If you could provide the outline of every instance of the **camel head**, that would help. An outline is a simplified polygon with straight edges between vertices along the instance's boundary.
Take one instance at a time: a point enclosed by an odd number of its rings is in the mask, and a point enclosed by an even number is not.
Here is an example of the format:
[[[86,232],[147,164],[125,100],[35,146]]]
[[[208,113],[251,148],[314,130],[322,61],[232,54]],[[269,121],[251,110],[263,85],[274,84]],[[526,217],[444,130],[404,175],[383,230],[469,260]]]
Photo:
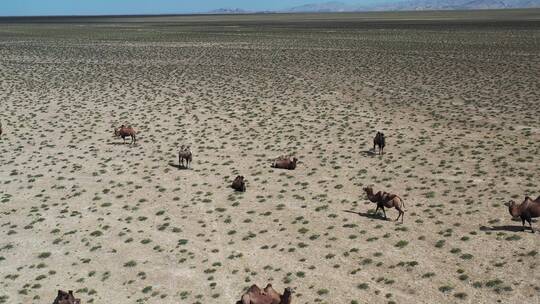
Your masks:
[[[373,193],[373,189],[371,186],[367,186],[362,189],[368,194],[372,194]]]
[[[286,287],[288,288],[285,288],[283,295],[281,298],[281,304],[291,304],[292,302],[292,289],[290,287]]]
[[[505,204],[508,208],[509,209],[509,213],[514,217],[517,216],[518,211],[517,208],[518,207],[515,201],[511,200]]]

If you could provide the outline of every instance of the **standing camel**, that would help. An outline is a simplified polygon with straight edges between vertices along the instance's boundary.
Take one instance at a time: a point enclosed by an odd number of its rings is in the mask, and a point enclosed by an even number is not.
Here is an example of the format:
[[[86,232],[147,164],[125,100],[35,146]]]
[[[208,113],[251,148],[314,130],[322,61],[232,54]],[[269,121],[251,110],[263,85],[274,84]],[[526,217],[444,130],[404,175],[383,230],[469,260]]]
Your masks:
[[[384,133],[380,132],[377,132],[377,133],[373,140],[373,151],[376,152],[376,148],[378,145],[379,151],[379,155],[385,154],[384,153],[385,141],[385,137]]]
[[[114,131],[114,135],[117,137],[122,137],[122,139],[124,140],[124,144],[125,142],[126,137],[131,137],[132,140],[131,143],[132,144],[136,142],[136,131],[130,126],[126,127],[125,125],[121,125],[120,128],[116,129],[115,127]]]
[[[189,165],[192,161],[192,153],[190,149],[190,146],[184,147],[184,145],[182,145],[178,154],[179,162],[179,166],[185,168],[189,168]],[[186,165],[184,167],[184,160],[186,161]]]
[[[531,198],[527,196],[522,203],[518,205],[515,201],[512,200],[505,205],[509,207],[509,213],[514,217],[520,217],[522,221],[523,232],[525,229],[525,220],[529,223],[532,234],[534,230],[532,226],[532,218],[540,217],[540,195],[536,200],[532,200]]]
[[[403,199],[398,196],[398,195],[380,191],[374,194],[372,187],[366,187],[363,189],[366,193],[368,198],[371,202],[378,204],[375,213],[377,213],[380,207],[382,209],[385,219],[387,219],[385,211],[385,207],[388,208],[395,208],[400,213],[396,219],[397,222],[401,216],[401,222],[403,222],[405,209],[405,205]]]

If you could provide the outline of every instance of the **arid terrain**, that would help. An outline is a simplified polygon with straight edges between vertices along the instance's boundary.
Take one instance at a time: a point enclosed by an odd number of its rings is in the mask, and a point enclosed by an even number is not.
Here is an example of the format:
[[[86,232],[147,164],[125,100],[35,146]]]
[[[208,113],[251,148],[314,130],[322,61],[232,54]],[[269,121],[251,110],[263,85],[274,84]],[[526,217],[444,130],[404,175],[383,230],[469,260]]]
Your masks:
[[[293,304],[422,303],[540,303],[540,221],[533,221],[537,233],[521,232],[521,220],[511,218],[505,202],[540,196],[540,10],[517,11],[298,15],[192,16],[112,18],[0,19],[0,118],[3,130],[0,146],[0,303],[51,303],[59,289],[73,290],[83,303],[235,303],[248,286],[270,283],[280,292],[289,285],[294,291]],[[403,224],[395,222],[397,210],[387,210],[388,220],[383,219],[361,189],[367,186],[399,194],[407,204]],[[132,146],[113,136],[113,126],[132,125],[138,132],[138,141]],[[296,170],[271,169],[271,160],[286,153],[300,158]],[[189,170],[178,168],[177,151],[182,144],[191,145],[194,160]],[[385,155],[373,154],[373,137],[378,130],[386,134]],[[234,192],[229,185],[237,174],[248,180],[246,193]]]

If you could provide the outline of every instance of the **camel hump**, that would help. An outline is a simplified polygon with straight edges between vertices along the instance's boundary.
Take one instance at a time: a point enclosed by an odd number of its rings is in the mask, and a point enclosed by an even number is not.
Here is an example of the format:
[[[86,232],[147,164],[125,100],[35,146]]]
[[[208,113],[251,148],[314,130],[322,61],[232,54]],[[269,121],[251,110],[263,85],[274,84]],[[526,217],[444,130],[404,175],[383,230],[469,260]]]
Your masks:
[[[253,284],[248,290],[248,292],[260,293],[261,291],[261,289],[255,284]]]

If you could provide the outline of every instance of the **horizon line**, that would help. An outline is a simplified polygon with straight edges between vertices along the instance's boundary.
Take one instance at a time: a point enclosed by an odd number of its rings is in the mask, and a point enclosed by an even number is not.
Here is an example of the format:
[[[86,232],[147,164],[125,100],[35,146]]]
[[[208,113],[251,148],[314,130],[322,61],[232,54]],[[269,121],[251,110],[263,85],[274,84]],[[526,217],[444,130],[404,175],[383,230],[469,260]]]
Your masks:
[[[163,17],[186,16],[202,16],[209,15],[213,16],[242,15],[254,15],[277,14],[343,14],[366,13],[399,12],[447,12],[470,11],[499,11],[522,10],[540,10],[540,7],[525,7],[523,8],[488,8],[466,9],[434,9],[412,10],[366,10],[335,12],[332,11],[328,12],[323,11],[319,12],[291,12],[276,10],[247,11],[238,13],[212,13],[212,11],[202,12],[180,13],[158,13],[154,14],[150,13],[132,14],[92,14],[50,15],[0,15],[0,19],[13,18],[73,18],[112,17]]]

